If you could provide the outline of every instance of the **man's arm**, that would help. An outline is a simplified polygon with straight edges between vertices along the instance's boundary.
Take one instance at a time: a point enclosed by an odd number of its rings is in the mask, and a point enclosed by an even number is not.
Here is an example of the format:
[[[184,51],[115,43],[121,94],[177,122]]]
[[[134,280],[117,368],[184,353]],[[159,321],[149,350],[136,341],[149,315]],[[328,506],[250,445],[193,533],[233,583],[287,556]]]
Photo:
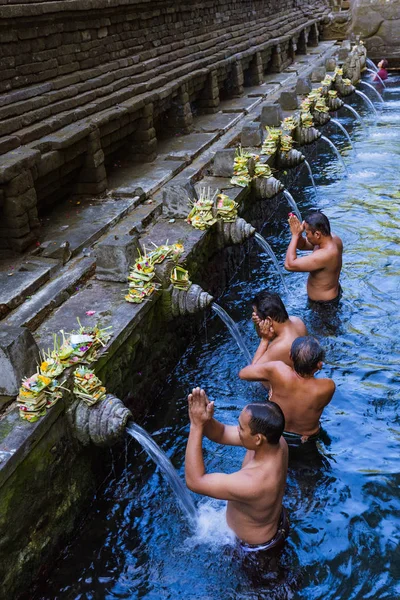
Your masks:
[[[191,426],[186,450],[185,465],[185,475],[187,487],[191,490],[199,494],[203,494],[214,498],[226,500],[239,500],[243,501],[251,496],[252,491],[249,485],[251,482],[247,476],[240,472],[234,473],[229,475],[220,473],[206,474],[204,464],[202,448],[202,444],[203,430],[201,426]]]
[[[296,248],[296,238],[293,236],[286,253],[286,257],[284,266],[286,270],[297,272],[311,272],[320,270],[326,266],[327,258],[325,251],[321,249],[316,250],[309,256],[301,257],[297,257]]]
[[[256,364],[252,364],[247,366],[240,370],[239,374],[239,378],[248,381],[271,381],[275,373],[278,366],[278,361],[266,361],[264,362],[259,362]]]
[[[302,234],[303,234],[305,227],[304,220],[301,224],[299,220],[293,213],[290,213],[288,221],[292,235],[298,235],[296,243],[296,248],[299,250],[309,251],[313,250],[313,246],[308,241]]]

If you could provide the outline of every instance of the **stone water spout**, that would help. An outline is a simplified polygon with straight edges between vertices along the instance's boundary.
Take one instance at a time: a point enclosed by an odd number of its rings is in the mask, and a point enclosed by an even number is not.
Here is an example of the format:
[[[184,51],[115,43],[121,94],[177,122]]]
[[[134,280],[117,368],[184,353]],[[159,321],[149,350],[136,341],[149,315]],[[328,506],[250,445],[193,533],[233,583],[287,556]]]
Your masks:
[[[89,406],[84,402],[80,400],[76,400],[71,406],[67,412],[69,421],[74,435],[82,444],[86,446],[92,443],[98,446],[106,447],[114,445],[124,437],[128,420],[132,418],[132,414],[120,399],[111,394],[107,394],[103,400],[93,406]]]
[[[289,152],[283,152],[281,151],[276,153],[276,162],[277,168],[282,169],[289,168],[293,168],[298,166],[305,161],[305,157],[302,153],[292,148]]]
[[[165,292],[169,294],[169,301],[164,298],[164,306],[168,306],[171,318],[182,316],[192,315],[203,311],[209,307],[213,301],[213,297],[196,284],[192,284],[188,290],[182,290],[172,286]]]
[[[312,143],[317,140],[321,137],[321,132],[313,126],[309,127],[304,127],[298,126],[293,130],[292,135],[293,139],[300,145],[307,145]]]
[[[356,88],[353,84],[343,82],[343,77],[340,75],[336,75],[333,86],[335,90],[339,93],[341,97],[345,97],[349,96],[354,93]]]
[[[261,200],[266,199],[270,199],[274,197],[284,190],[284,186],[281,181],[276,178],[272,176],[268,178],[260,177],[253,180],[252,184],[252,188],[256,199]]]
[[[218,240],[222,242],[222,247],[241,244],[255,234],[255,228],[242,218],[238,218],[232,222],[218,221],[216,225],[217,230]]]
[[[312,114],[313,120],[315,124],[315,125],[322,126],[329,122],[330,118],[331,118],[328,112],[321,112],[313,109]]]
[[[335,112],[337,111],[344,106],[344,102],[341,98],[337,97],[338,96],[334,97],[328,95],[326,98],[326,102],[329,110],[331,112]]]

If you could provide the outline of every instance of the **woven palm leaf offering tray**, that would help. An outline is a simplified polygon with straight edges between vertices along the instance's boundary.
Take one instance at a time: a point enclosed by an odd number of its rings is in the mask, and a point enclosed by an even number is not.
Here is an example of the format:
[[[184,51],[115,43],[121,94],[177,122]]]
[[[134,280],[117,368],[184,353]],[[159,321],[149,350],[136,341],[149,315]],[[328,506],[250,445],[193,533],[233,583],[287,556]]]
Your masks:
[[[155,273],[155,265],[160,264],[167,259],[177,261],[185,250],[183,244],[177,243],[169,245],[168,242],[159,246],[154,245],[154,249],[150,251],[145,251],[139,258],[133,266],[128,277],[129,287],[128,292],[125,296],[126,301],[132,303],[140,303],[146,298],[150,296],[155,290],[160,288],[161,284],[154,281]]]
[[[212,226],[217,220],[214,209],[214,203],[218,195],[218,191],[212,193],[212,189],[204,187],[200,189],[199,199],[194,202],[190,202],[192,207],[186,221],[195,228],[201,230],[206,230]]]
[[[247,187],[250,183],[252,178],[248,170],[248,160],[255,157],[252,154],[242,149],[242,147],[238,147],[235,153],[233,169],[233,176],[230,181],[231,184],[236,185],[240,187]]]
[[[261,154],[264,155],[272,155],[278,150],[282,133],[282,130],[274,127],[266,127],[267,135],[262,145]]]
[[[189,278],[189,274],[187,270],[182,267],[178,265],[172,270],[170,277],[171,282],[176,289],[186,291],[191,287],[192,283]]]
[[[237,216],[238,205],[235,201],[225,194],[221,193],[216,198],[216,203],[215,205],[217,213],[217,217],[222,219],[225,222],[233,222],[236,220]]]
[[[299,126],[299,117],[296,115],[292,115],[294,116],[287,117],[283,120],[281,124],[283,129],[289,132],[291,132]]]
[[[19,410],[19,414],[22,419],[32,422],[36,421],[46,413],[46,407],[47,401],[45,391],[52,381],[52,379],[37,372],[33,376],[22,379],[22,384],[19,390],[19,394],[17,398],[17,405]]]
[[[92,406],[96,404],[106,396],[106,389],[99,378],[95,375],[93,371],[83,366],[79,366],[74,373],[74,385],[73,389],[74,395],[86,403],[87,405]]]

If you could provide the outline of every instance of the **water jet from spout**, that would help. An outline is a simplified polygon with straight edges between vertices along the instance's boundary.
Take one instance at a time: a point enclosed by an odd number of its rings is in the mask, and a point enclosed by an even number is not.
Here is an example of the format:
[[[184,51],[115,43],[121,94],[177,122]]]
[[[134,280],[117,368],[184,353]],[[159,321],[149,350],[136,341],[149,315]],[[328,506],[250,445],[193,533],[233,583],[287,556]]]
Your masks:
[[[306,159],[304,162],[304,163],[307,167],[308,171],[316,197],[318,196],[317,188],[315,182],[310,164],[309,163]]]
[[[334,143],[325,136],[321,135],[321,140],[322,140],[329,144],[330,146],[334,151],[344,170],[345,170],[346,176],[348,175],[348,170],[346,165],[343,159]]]
[[[240,332],[237,324],[223,308],[217,304],[213,302],[211,306],[212,310],[217,314],[224,323],[228,329],[235,341],[247,360],[247,364],[251,364],[252,360],[251,354],[248,349],[243,340],[242,336]]]
[[[331,118],[331,122],[333,123],[343,132],[347,139],[352,149],[353,149],[355,153],[356,151],[349,134],[345,127],[340,123],[337,119]]]
[[[293,210],[300,222],[303,220],[301,214],[293,197],[288,190],[284,189],[283,193],[286,198],[287,199],[290,206]]]
[[[275,254],[270,246],[263,236],[257,232],[255,235],[255,239],[260,247],[262,248],[271,259],[275,267],[275,268],[281,279],[281,281],[286,293],[289,293],[281,270],[277,259]]]
[[[386,88],[386,85],[380,76],[379,77],[378,71],[375,71],[371,69],[365,69],[369,72],[373,73],[379,80],[383,87]]]
[[[343,108],[347,108],[353,115],[354,113],[355,118],[359,121],[363,128],[363,130],[366,130],[366,125],[364,120],[361,116],[353,107],[348,104],[344,103]]]
[[[362,92],[358,90],[355,90],[355,92],[358,96],[362,97],[365,102],[373,111],[376,117],[378,116],[378,114],[372,102],[368,97],[367,95]]]
[[[383,97],[381,95],[375,87],[369,83],[364,81],[361,81],[361,85],[362,84],[372,89],[374,92],[378,97],[379,101],[383,103],[384,101]]]
[[[185,485],[179,477],[171,462],[165,452],[160,448],[149,434],[141,427],[131,421],[126,428],[127,433],[139,442],[145,451],[160,469],[163,473],[169,484],[175,493],[178,501],[185,515],[192,525],[195,522],[197,514],[196,508],[188,490]]]
[[[366,63],[372,67],[372,69],[367,69],[370,70],[377,73],[379,69],[378,68],[375,64],[371,59],[367,58],[366,61]]]

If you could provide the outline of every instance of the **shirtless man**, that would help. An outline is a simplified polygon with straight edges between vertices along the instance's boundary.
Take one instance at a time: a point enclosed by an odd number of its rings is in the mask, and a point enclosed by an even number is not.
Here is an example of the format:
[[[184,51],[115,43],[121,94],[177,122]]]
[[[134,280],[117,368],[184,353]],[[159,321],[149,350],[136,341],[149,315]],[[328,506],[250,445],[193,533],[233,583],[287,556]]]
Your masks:
[[[278,294],[264,290],[256,295],[252,303],[253,308],[252,319],[258,334],[261,339],[257,350],[252,361],[251,365],[266,361],[275,361],[279,360],[284,362],[290,366],[294,366],[290,356],[290,351],[292,343],[296,338],[307,335],[307,330],[303,322],[300,318],[293,316],[289,316],[283,303]]]
[[[307,287],[308,296],[311,301],[322,303],[330,303],[340,298],[341,290],[339,279],[342,263],[343,244],[339,237],[331,234],[330,224],[328,219],[322,212],[316,211],[307,216],[302,224],[292,213],[289,218],[289,222],[292,238],[286,253],[285,267],[288,271],[309,272]],[[297,257],[297,250],[312,250],[311,256]],[[306,234],[306,239],[302,234],[304,230]]]
[[[288,524],[285,511],[282,506],[287,471],[288,453],[287,444],[281,436],[284,429],[284,416],[279,406],[272,402],[247,405],[240,414],[238,427],[225,425],[213,418],[214,402],[209,401],[203,389],[195,388],[188,397],[190,425],[190,432],[186,450],[185,471],[187,487],[196,493],[227,501],[227,522],[238,538],[242,550],[247,553],[262,550],[280,549],[288,533]],[[203,435],[217,443],[236,446],[243,446],[247,451],[241,469],[231,474],[215,473],[207,474],[205,469],[202,448]]]
[[[315,440],[318,436],[320,428],[320,418],[324,408],[331,400],[335,390],[335,385],[332,379],[314,377],[315,373],[323,367],[324,351],[316,339],[310,336],[297,338],[293,343],[291,349],[291,358],[293,362],[293,368],[280,361],[265,362],[248,366],[239,371],[239,378],[249,381],[268,381],[271,387],[269,399],[273,398],[274,402],[280,406],[285,416],[285,430],[284,435],[287,441],[293,440],[302,443]]]

